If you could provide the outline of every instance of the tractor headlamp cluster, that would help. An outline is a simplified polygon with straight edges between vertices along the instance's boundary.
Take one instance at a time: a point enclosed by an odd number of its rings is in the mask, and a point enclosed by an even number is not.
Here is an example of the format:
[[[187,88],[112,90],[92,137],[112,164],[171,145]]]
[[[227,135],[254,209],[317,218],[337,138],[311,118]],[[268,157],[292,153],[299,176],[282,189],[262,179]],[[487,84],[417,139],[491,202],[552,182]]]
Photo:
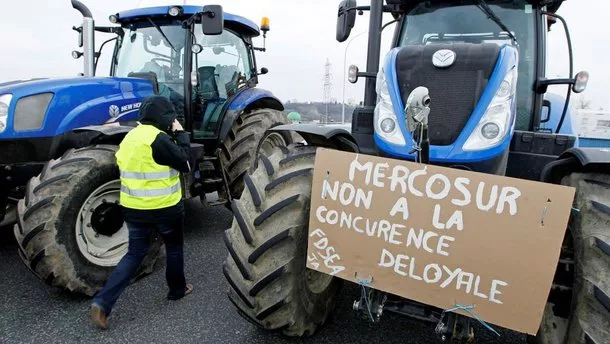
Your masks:
[[[5,94],[1,96],[0,97],[0,133],[4,132],[6,130],[8,117],[8,112],[10,104],[12,99],[12,95],[10,94]]]
[[[397,118],[394,112],[388,86],[386,80],[384,67],[382,67],[379,72],[377,78],[376,90],[378,95],[376,107],[374,113],[374,129],[378,136],[383,140],[389,143],[402,146],[406,145],[405,139],[401,131],[398,126]]]
[[[507,73],[486,112],[479,123],[477,127],[463,146],[463,151],[475,151],[494,147],[504,139],[511,129],[511,119],[515,109],[514,96],[515,98],[517,79],[517,67]]]

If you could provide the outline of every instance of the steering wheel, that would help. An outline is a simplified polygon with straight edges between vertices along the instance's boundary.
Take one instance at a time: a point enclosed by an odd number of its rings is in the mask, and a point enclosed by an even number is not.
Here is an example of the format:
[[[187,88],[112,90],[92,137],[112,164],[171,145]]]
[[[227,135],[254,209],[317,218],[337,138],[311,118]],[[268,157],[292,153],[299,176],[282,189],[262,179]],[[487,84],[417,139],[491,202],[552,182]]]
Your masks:
[[[159,61],[165,63],[170,63],[171,65],[171,60],[162,58],[153,58],[152,57],[151,62],[155,62]],[[162,67],[161,64],[160,67]]]

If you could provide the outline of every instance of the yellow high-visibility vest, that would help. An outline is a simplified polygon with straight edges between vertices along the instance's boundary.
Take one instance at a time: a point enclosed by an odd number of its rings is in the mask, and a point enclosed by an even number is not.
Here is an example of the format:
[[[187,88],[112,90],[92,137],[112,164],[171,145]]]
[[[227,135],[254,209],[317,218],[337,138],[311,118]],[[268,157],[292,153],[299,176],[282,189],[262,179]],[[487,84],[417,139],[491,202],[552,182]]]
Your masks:
[[[159,134],[166,135],[162,131],[151,125],[140,125],[127,134],[121,144],[116,156],[120,172],[121,185],[120,200],[121,205],[129,209],[148,210],[161,209],[176,205],[182,199],[180,172],[168,166],[158,165],[153,159],[151,145]]]

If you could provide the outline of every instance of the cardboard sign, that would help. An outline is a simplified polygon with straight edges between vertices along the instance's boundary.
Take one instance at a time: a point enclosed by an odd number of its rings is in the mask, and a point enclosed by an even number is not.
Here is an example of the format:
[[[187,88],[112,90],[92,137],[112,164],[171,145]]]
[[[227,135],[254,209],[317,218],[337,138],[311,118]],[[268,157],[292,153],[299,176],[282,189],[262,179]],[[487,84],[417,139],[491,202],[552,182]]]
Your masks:
[[[537,333],[556,268],[575,193],[573,188],[497,176],[336,151],[320,148],[316,157],[311,205],[307,267],[357,283],[371,279],[370,287],[444,309],[450,309],[455,305],[474,306],[473,313],[487,322],[530,334]]]

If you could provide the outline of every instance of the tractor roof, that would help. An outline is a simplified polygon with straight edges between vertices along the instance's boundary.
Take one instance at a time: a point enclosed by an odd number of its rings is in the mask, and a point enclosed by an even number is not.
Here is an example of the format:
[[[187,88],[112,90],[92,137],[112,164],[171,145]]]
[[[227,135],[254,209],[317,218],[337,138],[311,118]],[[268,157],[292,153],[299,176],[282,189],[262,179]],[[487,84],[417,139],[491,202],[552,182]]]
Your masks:
[[[176,6],[159,6],[157,7],[152,7],[128,10],[120,12],[117,15],[119,23],[123,24],[146,18],[154,18],[154,17],[166,19],[175,18],[168,15],[169,9]],[[255,37],[260,35],[259,27],[249,19],[236,15],[225,12],[224,17],[226,26],[231,29],[251,37]],[[193,15],[202,11],[202,6],[177,6],[183,8],[183,15],[176,18],[185,19]]]
[[[419,3],[424,2],[429,2],[443,4],[441,3],[454,4],[458,4],[462,3],[464,4],[473,3],[477,2],[474,0],[386,0],[387,4],[390,5],[402,6],[402,9],[407,8],[411,8]],[[565,0],[526,0],[530,3],[537,4],[546,5],[550,12],[556,12]],[[487,4],[504,3],[510,3],[510,0],[486,0]]]

